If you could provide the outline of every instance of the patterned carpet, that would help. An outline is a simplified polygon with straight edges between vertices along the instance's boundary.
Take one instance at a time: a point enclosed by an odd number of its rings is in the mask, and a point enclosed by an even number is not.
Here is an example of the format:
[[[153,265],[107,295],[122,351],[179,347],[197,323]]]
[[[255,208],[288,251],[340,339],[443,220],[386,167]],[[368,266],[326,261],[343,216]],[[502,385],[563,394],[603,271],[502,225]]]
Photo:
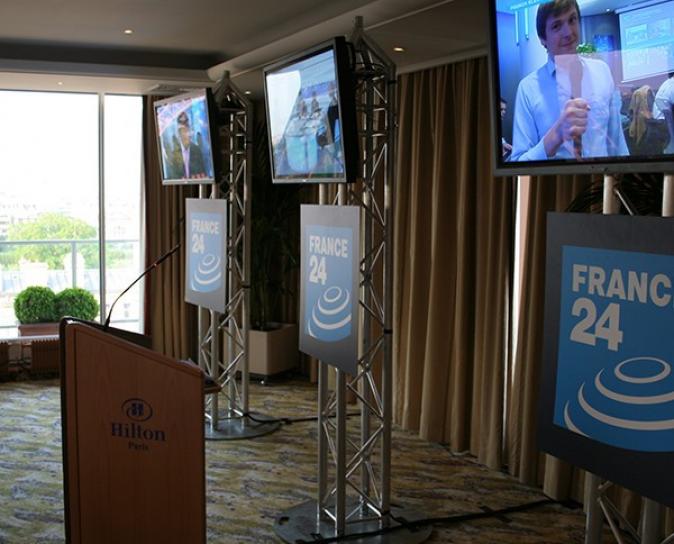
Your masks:
[[[208,543],[279,543],[273,531],[274,520],[282,511],[314,497],[316,488],[316,423],[306,422],[289,425],[270,435],[250,440],[206,442],[207,480]],[[0,384],[0,544],[31,544],[64,542],[59,388],[56,381],[14,382]],[[392,487],[395,502],[431,517],[480,511],[481,507],[497,509],[542,499],[540,492],[520,484],[507,475],[489,470],[467,456],[453,455],[440,445],[426,442],[409,433],[395,429],[393,434]],[[581,511],[568,509],[558,505],[549,505],[527,512],[448,526],[436,526],[428,542],[464,544],[526,543],[582,543],[584,518]],[[302,382],[286,382],[265,386],[251,384],[251,406],[255,411],[269,415],[294,417],[314,415],[316,410],[316,387]]]

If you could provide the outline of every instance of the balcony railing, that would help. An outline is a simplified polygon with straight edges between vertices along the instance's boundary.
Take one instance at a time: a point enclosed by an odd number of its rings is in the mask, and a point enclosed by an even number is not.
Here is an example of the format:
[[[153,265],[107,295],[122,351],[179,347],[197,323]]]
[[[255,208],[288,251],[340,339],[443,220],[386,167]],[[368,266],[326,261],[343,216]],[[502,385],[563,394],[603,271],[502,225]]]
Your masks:
[[[30,285],[40,285],[47,286],[57,292],[69,287],[81,287],[91,292],[100,302],[100,272],[98,264],[98,240],[59,239],[55,240],[0,241],[0,329],[15,329],[16,323],[13,308],[13,300],[18,293]],[[106,301],[108,305],[135,279],[141,270],[140,240],[136,239],[120,239],[106,239],[106,261],[108,266],[104,266],[106,282]],[[121,309],[115,311],[116,315],[112,322],[130,325],[140,322],[141,298],[130,293],[125,296]],[[15,252],[22,247],[51,248],[54,253],[63,253],[61,267],[55,268],[53,256],[41,262],[29,262],[24,260],[16,264],[17,256]],[[4,330],[0,335],[7,335],[10,331]],[[13,264],[7,264],[10,260]]]

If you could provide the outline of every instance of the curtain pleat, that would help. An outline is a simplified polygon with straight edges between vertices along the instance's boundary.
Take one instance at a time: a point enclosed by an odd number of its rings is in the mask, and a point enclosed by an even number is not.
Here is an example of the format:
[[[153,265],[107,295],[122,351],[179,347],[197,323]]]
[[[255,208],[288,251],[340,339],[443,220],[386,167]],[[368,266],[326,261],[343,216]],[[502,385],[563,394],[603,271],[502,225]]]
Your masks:
[[[519,331],[513,365],[512,382],[509,393],[507,436],[508,465],[510,472],[524,482],[534,484],[545,483],[547,491],[556,497],[569,496],[571,485],[570,469],[562,462],[552,458],[543,456],[536,446],[536,419],[543,339],[543,320],[545,277],[546,212],[551,211],[563,211],[579,190],[590,183],[590,177],[542,176],[531,179],[526,203],[527,217],[523,232],[521,285]]]
[[[512,185],[508,180],[494,179],[491,170],[490,114],[486,59],[481,58],[401,76],[399,80],[399,112],[394,249],[394,417],[403,427],[416,430],[426,439],[448,443],[455,450],[469,450],[490,466],[500,468],[503,424],[503,387],[512,239]]]
[[[193,357],[196,338],[196,308],[184,302],[183,289],[185,278],[185,253],[183,245],[179,251],[145,277],[145,333],[152,337],[154,350],[176,358]],[[162,186],[153,109],[155,97],[144,97],[143,131],[146,221],[146,266],[150,265],[179,242],[184,240],[184,228],[185,198],[197,195],[197,189],[192,186]]]

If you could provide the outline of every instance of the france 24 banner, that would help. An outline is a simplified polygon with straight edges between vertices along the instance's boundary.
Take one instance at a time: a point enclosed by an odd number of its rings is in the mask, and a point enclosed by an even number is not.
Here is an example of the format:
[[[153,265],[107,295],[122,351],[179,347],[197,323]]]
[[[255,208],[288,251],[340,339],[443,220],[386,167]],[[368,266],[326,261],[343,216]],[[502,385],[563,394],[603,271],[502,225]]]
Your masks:
[[[661,476],[674,459],[674,249],[674,218],[607,216],[587,214],[549,214],[546,280],[545,347],[540,409],[539,434],[541,449],[670,506],[674,505],[674,494]]]
[[[226,266],[227,220],[227,201],[223,199],[186,199],[186,267],[185,301],[197,305],[222,313],[225,311],[226,287],[225,274]]]
[[[359,304],[358,282],[359,248],[359,225],[360,211],[358,207],[346,206],[316,206],[306,205],[301,207],[301,271],[300,350],[327,363],[353,374],[357,371],[358,330],[357,315]]]

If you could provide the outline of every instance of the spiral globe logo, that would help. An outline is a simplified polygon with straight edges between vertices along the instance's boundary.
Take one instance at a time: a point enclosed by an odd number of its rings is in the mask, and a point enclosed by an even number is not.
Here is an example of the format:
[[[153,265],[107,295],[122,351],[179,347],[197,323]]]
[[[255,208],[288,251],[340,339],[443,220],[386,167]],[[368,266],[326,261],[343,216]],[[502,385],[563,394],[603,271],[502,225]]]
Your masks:
[[[191,279],[191,286],[194,291],[203,292],[209,292],[217,290],[221,284],[222,273],[221,266],[221,259],[212,253],[207,253],[196,264]]]
[[[312,309],[310,317],[307,321],[307,331],[310,336],[318,340],[326,342],[334,342],[347,337],[351,334],[351,298],[349,290],[333,286],[327,289],[318,298]]]
[[[571,431],[614,446],[636,451],[663,452],[674,451],[674,377],[670,363],[660,358],[641,356],[623,360],[612,368],[599,370],[591,382],[583,382],[578,388],[574,398],[568,399],[564,405],[564,426]]]

